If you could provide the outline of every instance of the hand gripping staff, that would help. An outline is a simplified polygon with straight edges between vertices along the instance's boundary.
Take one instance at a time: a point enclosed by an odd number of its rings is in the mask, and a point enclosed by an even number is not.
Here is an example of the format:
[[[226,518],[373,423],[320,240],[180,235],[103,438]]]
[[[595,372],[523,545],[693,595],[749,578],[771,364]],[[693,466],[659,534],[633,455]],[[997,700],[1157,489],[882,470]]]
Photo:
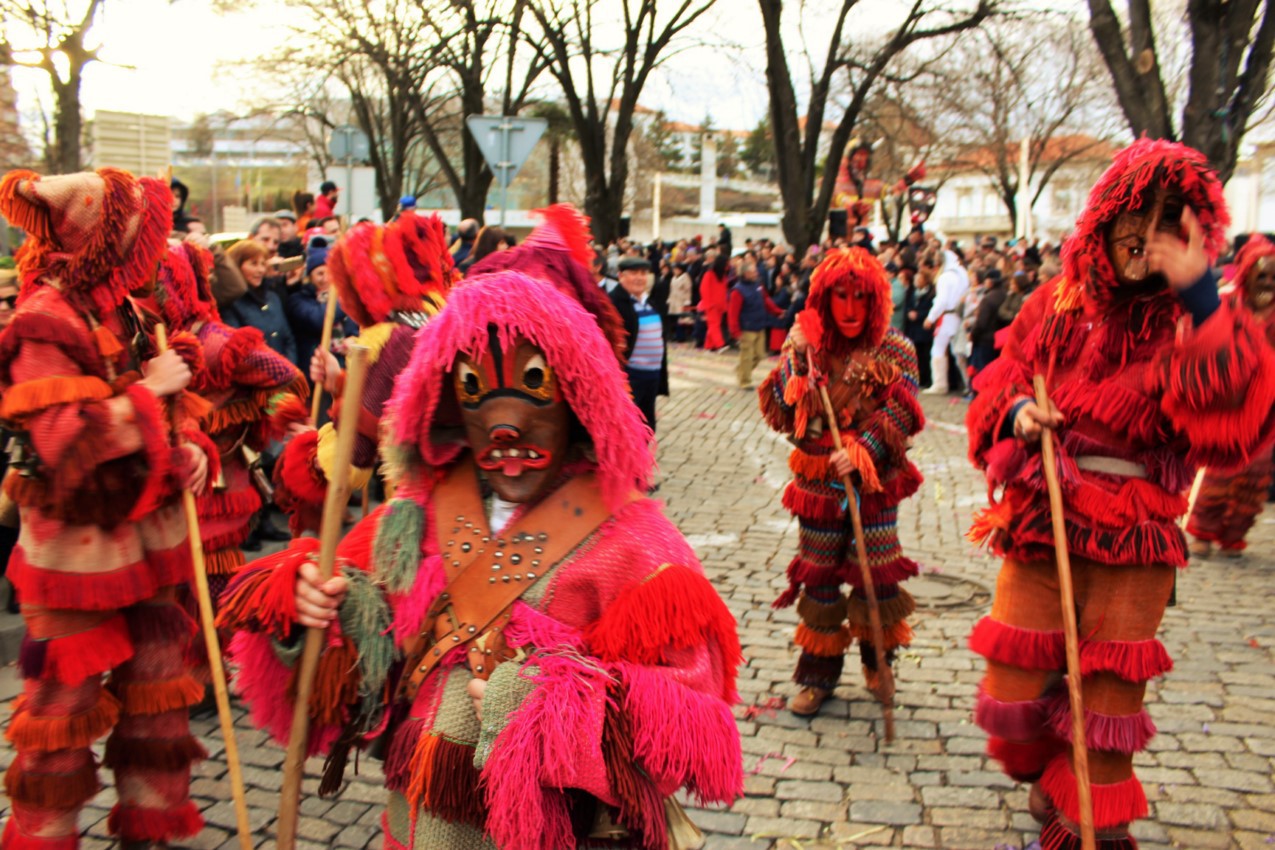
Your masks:
[[[336,549],[342,530],[342,519],[350,494],[349,476],[357,428],[357,418],[367,366],[368,348],[352,344],[347,353],[347,376],[342,398],[343,426],[338,428],[334,464],[325,498],[320,535],[319,570],[324,582],[333,576]],[[301,786],[309,727],[309,705],[320,655],[326,639],[326,629],[308,627],[298,675],[296,699],[286,755],[277,829],[277,850],[293,850],[296,840]]]
[[[1044,427],[1041,436],[1042,458],[1049,496],[1064,628],[1070,705],[1072,717],[1072,736],[1074,771],[1077,780],[1081,835],[1083,850],[1096,850],[1096,844],[1091,787],[1088,761],[1077,621],[1071,569],[1065,528],[1063,499],[1057,471],[1052,429]],[[1045,377],[1037,374],[1033,379],[1037,405],[1043,412],[1052,409],[1048,396]]]
[[[224,744],[236,817],[238,837],[241,850],[252,850],[251,828],[249,824],[245,792],[219,641],[214,623],[214,616],[201,539],[195,496],[190,490],[183,490],[182,499],[192,557],[201,624]],[[166,325],[158,324],[155,328],[157,347],[161,353],[169,349]]]
[[[863,587],[868,602],[870,627],[873,641],[880,684],[880,692],[876,694],[882,705],[886,743],[893,742],[895,735],[893,703],[895,691],[892,671],[887,661],[884,646],[884,634],[874,582],[869,565],[858,496],[851,480],[848,475],[842,481],[847,499],[847,511],[850,516]],[[806,349],[808,372],[819,393],[827,426],[831,433],[835,450],[841,451],[843,446],[837,420],[828,391],[826,378],[816,367],[810,347]]]

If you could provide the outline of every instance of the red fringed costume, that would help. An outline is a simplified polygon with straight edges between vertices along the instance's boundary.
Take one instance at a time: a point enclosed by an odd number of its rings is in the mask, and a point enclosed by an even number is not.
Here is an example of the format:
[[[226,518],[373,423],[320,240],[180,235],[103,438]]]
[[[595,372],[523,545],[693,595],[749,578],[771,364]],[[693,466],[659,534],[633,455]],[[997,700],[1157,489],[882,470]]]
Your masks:
[[[913,344],[888,325],[892,304],[887,276],[877,259],[861,248],[833,251],[814,272],[807,307],[798,317],[820,373],[826,376],[844,447],[859,472],[862,517],[870,566],[880,604],[887,655],[910,643],[911,632],[906,619],[916,607],[901,582],[917,573],[917,565],[903,554],[897,537],[897,505],[918,489],[923,477],[906,456],[910,438],[921,430],[925,421],[918,400],[918,367]],[[800,520],[799,552],[788,567],[789,587],[774,604],[782,608],[796,601],[801,619],[794,640],[802,650],[793,680],[804,687],[830,693],[839,681],[846,651],[857,637],[868,686],[876,688],[876,654],[870,642],[868,608],[841,483],[828,460],[834,449],[817,388],[809,376],[805,354],[798,354],[788,342],[775,369],[758,389],[761,410],[769,426],[796,441],[788,463],[794,476],[783,495],[783,504]],[[840,330],[832,312],[833,295],[844,289],[846,297],[866,299],[866,317],[858,337],[849,338]],[[848,598],[841,590],[843,583],[852,586]]]
[[[447,248],[444,224],[437,216],[403,215],[387,226],[365,223],[352,228],[329,253],[327,263],[342,309],[359,325],[360,334],[350,341],[368,348],[368,372],[357,422],[358,431],[351,475],[351,488],[358,489],[368,483],[377,461],[380,420],[397,376],[408,364],[417,330],[439,311],[449,289],[459,277]],[[293,535],[318,529],[323,501],[332,468],[336,437],[335,424],[341,420],[339,388],[331,411],[333,422],[292,440],[281,453],[274,474],[276,504],[287,514]]]
[[[263,505],[261,493],[251,479],[249,456],[259,455],[272,441],[284,438],[291,423],[307,421],[309,385],[294,365],[267,346],[261,332],[254,328],[231,328],[220,321],[209,283],[212,255],[187,243],[168,250],[161,263],[155,295],[156,307],[170,330],[193,333],[202,349],[202,367],[195,372],[191,387],[211,405],[201,422],[211,448],[219,458],[218,467],[210,471],[211,487],[196,500],[210,588],[215,599],[244,561],[240,547],[249,535],[251,521]]]
[[[389,728],[385,773],[390,793],[384,824],[386,848],[565,850],[580,847],[667,848],[671,834],[693,829],[671,796],[682,787],[702,801],[730,802],[743,791],[742,758],[732,711],[740,650],[733,618],[705,577],[690,547],[644,492],[653,462],[650,433],[627,398],[625,377],[609,345],[580,304],[546,283],[506,270],[455,288],[445,309],[426,326],[392,401],[392,443],[409,460],[398,496],[349,534],[339,552],[350,588],[329,637],[312,703],[312,750],[333,748],[323,790],[333,790],[348,747]],[[232,644],[240,688],[256,722],[281,737],[288,733],[295,572],[314,542],[303,540],[282,555],[251,564],[223,599],[222,623],[238,630]],[[470,409],[508,402],[515,394],[568,408],[572,427],[561,430],[563,467],[540,500],[506,502],[482,492],[492,473],[477,473],[490,454],[471,443]],[[521,591],[492,621],[466,628],[474,598]],[[466,688],[474,678],[487,679],[480,723]],[[408,653],[403,690],[390,677],[391,665]],[[460,357],[495,365],[485,378],[461,365]],[[452,593],[470,568],[477,590]],[[535,462],[524,452],[496,464]]]
[[[1076,782],[1070,761],[1071,723],[1065,685],[1064,640],[1047,493],[1038,445],[1013,439],[1013,416],[1033,395],[1033,375],[1045,374],[1051,399],[1065,418],[1056,440],[1078,613],[1087,731],[1096,827],[1107,834],[1098,845],[1109,850],[1136,846],[1125,825],[1147,814],[1147,802],[1131,764],[1155,730],[1142,704],[1146,681],[1170,670],[1171,660],[1155,634],[1172,589],[1175,569],[1186,564],[1185,540],[1175,521],[1186,509],[1185,495],[1197,465],[1232,467],[1247,463],[1272,431],[1275,355],[1250,315],[1218,300],[1212,273],[1178,295],[1154,273],[1134,284],[1138,252],[1119,278],[1111,258],[1120,252],[1112,232],[1132,218],[1134,235],[1169,220],[1170,207],[1190,207],[1202,227],[1204,251],[1215,259],[1228,218],[1220,184],[1202,155],[1182,145],[1142,139],[1121,152],[1091,192],[1085,211],[1063,250],[1064,274],[1033,294],[1003,338],[1002,356],[979,376],[967,420],[972,461],[987,474],[991,506],[976,519],[971,538],[987,540],[1005,558],[990,616],[976,625],[970,646],[988,660],[975,718],[990,735],[989,750],[1016,780],[1036,781],[1053,806],[1041,835],[1045,850],[1079,848]]]
[[[1246,537],[1266,501],[1275,471],[1275,463],[1270,452],[1258,452],[1244,468],[1232,471],[1209,468],[1206,472],[1194,510],[1186,529],[1195,540],[1193,551],[1206,556],[1215,544],[1224,556],[1236,557],[1246,549]],[[1262,236],[1253,235],[1238,255],[1234,289],[1225,299],[1234,311],[1251,311],[1256,321],[1264,330],[1268,346],[1275,351],[1275,311],[1270,303],[1260,303],[1267,291],[1256,279],[1258,272],[1269,275],[1275,267],[1275,245]]]
[[[128,293],[151,280],[171,225],[171,195],[165,183],[112,169],[45,179],[29,172],[10,172],[0,184],[0,213],[29,234],[18,255],[23,290],[15,317],[0,338],[0,416],[20,437],[4,487],[21,511],[21,535],[7,572],[19,593],[27,632],[20,659],[25,684],[6,733],[17,754],[5,777],[12,811],[2,838],[5,850],[68,850],[78,845],[78,811],[100,790],[91,743],[107,734],[104,764],[115,772],[118,801],[109,816],[109,830],[125,841],[163,841],[196,834],[203,823],[189,796],[190,764],[204,753],[189,731],[187,707],[201,700],[203,687],[188,674],[182,656],[196,626],[176,602],[177,589],[191,578],[190,554],[177,493],[186,452],[171,447],[168,405],[138,383],[140,366],[157,352]],[[178,438],[201,446],[196,422],[184,418]]]

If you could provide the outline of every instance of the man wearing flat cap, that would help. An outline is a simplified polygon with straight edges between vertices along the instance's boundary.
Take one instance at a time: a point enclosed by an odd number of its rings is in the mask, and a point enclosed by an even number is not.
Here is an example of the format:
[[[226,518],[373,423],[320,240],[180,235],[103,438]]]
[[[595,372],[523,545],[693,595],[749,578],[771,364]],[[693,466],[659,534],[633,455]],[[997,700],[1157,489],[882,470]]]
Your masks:
[[[625,326],[627,340],[625,348],[626,367],[634,400],[649,426],[654,432],[656,421],[655,407],[657,395],[669,395],[667,357],[661,316],[648,301],[651,265],[644,257],[623,257],[619,263],[619,285],[608,293]]]

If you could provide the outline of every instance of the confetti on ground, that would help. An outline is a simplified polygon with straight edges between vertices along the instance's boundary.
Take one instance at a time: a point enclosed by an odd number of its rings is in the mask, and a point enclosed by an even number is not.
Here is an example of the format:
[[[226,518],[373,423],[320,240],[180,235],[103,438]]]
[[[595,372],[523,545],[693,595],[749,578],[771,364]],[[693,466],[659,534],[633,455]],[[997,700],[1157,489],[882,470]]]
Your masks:
[[[772,717],[776,716],[777,711],[786,708],[786,697],[780,696],[770,698],[763,703],[751,705],[745,710],[744,718],[750,720],[755,719],[760,716],[765,716]]]
[[[1249,637],[1248,642],[1250,646],[1255,649],[1259,649],[1260,645],[1256,638]]]
[[[701,419],[715,419],[715,414],[707,412],[701,412],[696,414],[696,418]]]

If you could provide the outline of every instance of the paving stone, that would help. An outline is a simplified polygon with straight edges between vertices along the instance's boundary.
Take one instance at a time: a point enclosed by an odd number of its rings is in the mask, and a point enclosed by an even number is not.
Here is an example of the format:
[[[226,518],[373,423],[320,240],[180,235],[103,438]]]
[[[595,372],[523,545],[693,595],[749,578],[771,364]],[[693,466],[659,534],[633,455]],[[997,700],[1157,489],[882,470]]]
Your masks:
[[[917,824],[921,819],[921,806],[913,803],[890,801],[858,800],[851,803],[849,813],[851,821],[873,824],[885,824],[897,826],[905,826]]]

